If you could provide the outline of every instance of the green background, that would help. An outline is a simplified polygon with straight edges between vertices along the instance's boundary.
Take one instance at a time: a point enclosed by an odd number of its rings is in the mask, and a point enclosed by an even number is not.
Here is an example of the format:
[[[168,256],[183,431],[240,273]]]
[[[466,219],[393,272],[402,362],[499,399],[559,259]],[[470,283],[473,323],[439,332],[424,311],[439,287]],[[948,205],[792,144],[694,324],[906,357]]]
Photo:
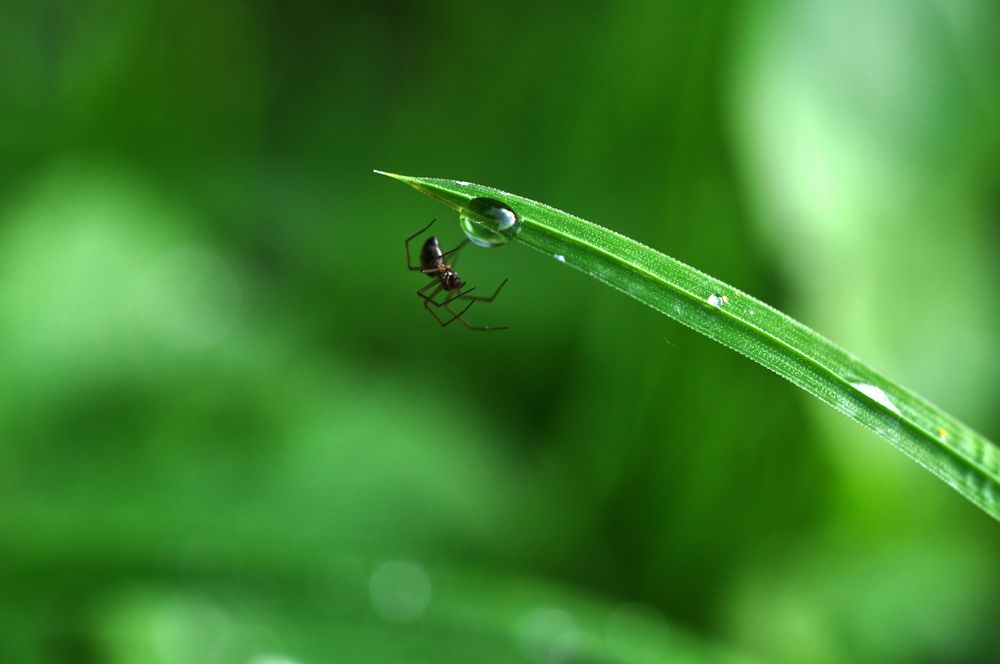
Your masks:
[[[540,3],[7,0],[0,16],[0,662],[313,664],[319,662],[985,661],[995,657],[1000,583],[999,525],[884,443],[767,371],[523,245],[464,250],[460,272],[485,292],[510,277],[499,299],[470,309],[472,322],[512,327],[484,335],[435,325],[412,292],[424,282],[405,269],[402,240],[434,218],[445,246],[462,239],[454,213],[371,170],[472,180],[541,200],[636,238],[759,297],[808,324],[995,439],[1000,438],[1000,300],[1000,9],[990,0]]]

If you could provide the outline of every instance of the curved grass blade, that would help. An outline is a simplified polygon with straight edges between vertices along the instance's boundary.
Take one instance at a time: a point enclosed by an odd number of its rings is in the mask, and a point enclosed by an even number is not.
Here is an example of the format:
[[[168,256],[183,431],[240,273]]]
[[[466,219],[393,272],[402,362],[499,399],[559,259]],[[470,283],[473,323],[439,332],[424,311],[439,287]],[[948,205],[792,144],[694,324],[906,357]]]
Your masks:
[[[474,197],[490,197],[506,203],[523,219],[515,239],[584,272],[763,365],[885,439],[993,517],[1000,520],[1000,448],[965,424],[911,391],[890,380],[806,326],[779,311],[725,283],[625,236],[538,202],[489,187],[453,180],[404,176],[375,171],[401,181],[459,211]]]

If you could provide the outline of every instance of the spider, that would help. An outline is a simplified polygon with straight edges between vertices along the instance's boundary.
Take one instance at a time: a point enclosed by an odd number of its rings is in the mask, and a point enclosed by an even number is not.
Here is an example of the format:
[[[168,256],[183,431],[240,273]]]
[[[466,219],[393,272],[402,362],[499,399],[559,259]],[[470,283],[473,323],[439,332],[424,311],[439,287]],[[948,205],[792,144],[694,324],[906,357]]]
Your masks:
[[[417,291],[417,295],[424,300],[424,307],[443,328],[458,319],[469,330],[480,331],[491,331],[507,329],[507,327],[483,327],[471,325],[462,315],[477,301],[492,302],[506,283],[506,278],[490,297],[470,295],[475,287],[462,290],[464,282],[451,263],[446,263],[444,258],[454,255],[470,241],[466,239],[454,248],[446,252],[442,252],[437,236],[430,236],[423,244],[420,254],[420,265],[412,265],[409,242],[426,231],[436,222],[435,218],[425,227],[405,240],[404,244],[406,251],[408,268],[412,271],[419,271],[430,277],[431,281]],[[457,313],[450,305],[457,300],[464,300],[468,303]],[[438,309],[444,308],[452,316],[445,321],[431,307]],[[443,289],[446,294],[445,299],[439,302],[435,298]],[[433,286],[433,290],[428,294],[424,292]],[[447,294],[457,290],[457,294]]]

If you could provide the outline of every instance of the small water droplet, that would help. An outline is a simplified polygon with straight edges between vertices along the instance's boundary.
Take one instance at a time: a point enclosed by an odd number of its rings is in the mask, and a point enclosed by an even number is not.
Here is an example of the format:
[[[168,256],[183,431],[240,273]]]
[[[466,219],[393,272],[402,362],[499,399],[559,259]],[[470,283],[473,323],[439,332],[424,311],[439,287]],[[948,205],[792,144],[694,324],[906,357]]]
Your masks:
[[[467,181],[456,181],[457,183],[458,184],[462,186],[471,186],[472,183],[471,183]]]
[[[898,415],[902,414],[898,407],[893,403],[884,390],[874,385],[863,383],[853,383],[852,386],[867,396],[890,410]]]
[[[560,254],[555,254],[554,257],[556,260],[564,264],[566,260],[564,256]]]
[[[460,213],[460,225],[470,241],[479,246],[486,247],[492,247],[504,244],[514,237],[520,226],[521,221],[518,215],[507,205],[497,200],[484,197],[478,197],[472,199]]]
[[[720,307],[729,302],[728,296],[715,294],[713,292],[707,299],[708,303],[713,306]]]

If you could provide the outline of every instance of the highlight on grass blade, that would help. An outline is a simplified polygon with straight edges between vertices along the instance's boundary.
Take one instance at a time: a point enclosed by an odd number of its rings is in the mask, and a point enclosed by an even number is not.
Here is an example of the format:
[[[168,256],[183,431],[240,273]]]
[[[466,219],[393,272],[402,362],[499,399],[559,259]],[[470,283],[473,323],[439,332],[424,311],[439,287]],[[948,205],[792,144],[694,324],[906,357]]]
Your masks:
[[[593,277],[768,368],[886,440],[993,517],[1000,520],[1000,448],[956,418],[911,391],[894,382],[801,323],[736,288],[623,235],[547,205],[497,189],[463,181],[407,176],[375,171],[403,182],[467,217],[473,201],[486,198],[511,210],[520,222],[511,232],[513,239],[542,252]]]

